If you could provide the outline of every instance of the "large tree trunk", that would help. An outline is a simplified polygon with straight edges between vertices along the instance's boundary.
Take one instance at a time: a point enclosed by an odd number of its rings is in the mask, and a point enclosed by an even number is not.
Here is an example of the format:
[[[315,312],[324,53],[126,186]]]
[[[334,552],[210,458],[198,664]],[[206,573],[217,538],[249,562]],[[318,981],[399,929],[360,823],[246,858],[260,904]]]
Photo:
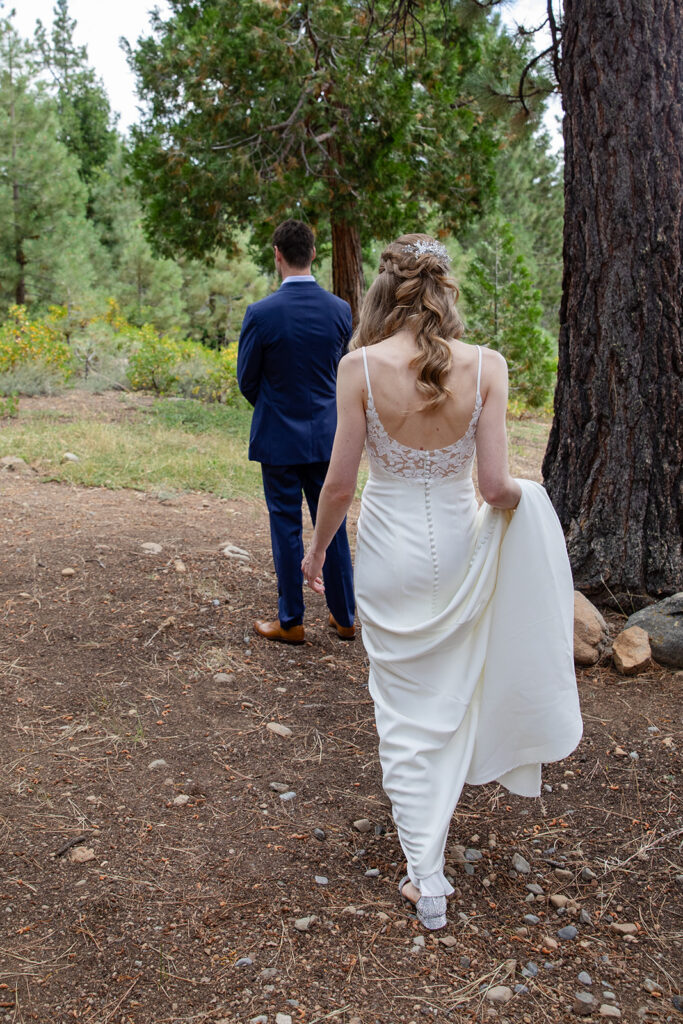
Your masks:
[[[357,225],[352,222],[331,216],[333,290],[335,294],[348,302],[351,306],[354,328],[357,324],[364,288],[364,278],[360,235]]]
[[[681,589],[683,567],[681,533],[683,423],[681,322],[683,279],[683,44],[679,0],[565,0],[561,83],[564,109],[565,167],[564,270],[555,415],[543,468],[545,484],[565,530],[576,587],[627,610],[646,602],[648,595],[665,595]]]

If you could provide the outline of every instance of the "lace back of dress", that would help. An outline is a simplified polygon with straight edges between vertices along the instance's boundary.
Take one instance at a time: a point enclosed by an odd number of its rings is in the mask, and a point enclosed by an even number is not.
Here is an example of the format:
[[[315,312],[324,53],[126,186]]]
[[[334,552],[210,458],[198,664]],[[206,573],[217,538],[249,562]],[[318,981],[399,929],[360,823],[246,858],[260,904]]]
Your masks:
[[[460,478],[470,475],[475,452],[476,429],[482,406],[480,389],[481,371],[481,350],[478,346],[478,365],[477,388],[473,412],[468,428],[464,435],[452,444],[442,448],[429,450],[417,449],[404,445],[388,435],[375,408],[369,376],[366,350],[365,346],[362,350],[368,394],[366,413],[366,446],[371,466],[378,466],[390,474],[413,479],[436,478]]]

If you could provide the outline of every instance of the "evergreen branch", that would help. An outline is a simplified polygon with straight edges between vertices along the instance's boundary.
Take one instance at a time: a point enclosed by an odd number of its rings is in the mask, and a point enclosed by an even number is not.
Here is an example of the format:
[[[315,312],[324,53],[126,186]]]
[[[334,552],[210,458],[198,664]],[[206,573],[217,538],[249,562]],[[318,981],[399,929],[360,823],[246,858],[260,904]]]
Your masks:
[[[526,79],[531,70],[539,61],[553,52],[554,46],[552,45],[548,48],[535,56],[524,68],[520,77],[518,92],[517,96],[526,115],[529,116],[530,112],[525,101],[524,86]],[[537,95],[541,90],[537,89],[527,94],[527,96]]]
[[[558,86],[560,82],[560,55],[561,32],[558,28],[555,18],[552,4],[552,0],[547,0],[548,20],[552,42],[552,60],[554,72]]]

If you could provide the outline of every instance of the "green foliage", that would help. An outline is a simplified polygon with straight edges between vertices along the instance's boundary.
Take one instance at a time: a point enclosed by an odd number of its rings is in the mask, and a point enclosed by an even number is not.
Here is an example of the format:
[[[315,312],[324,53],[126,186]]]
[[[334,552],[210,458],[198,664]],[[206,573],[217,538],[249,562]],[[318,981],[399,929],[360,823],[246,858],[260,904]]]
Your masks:
[[[4,398],[0,399],[0,418],[16,418],[19,413],[18,391],[10,391]]]
[[[97,169],[104,165],[116,146],[116,136],[109,101],[104,87],[88,64],[86,48],[74,45],[73,37],[76,21],[69,18],[67,0],[56,0],[52,30],[50,38],[39,20],[36,31],[36,44],[42,58],[42,65],[49,73],[56,96],[59,126],[59,139],[77,159],[80,173],[84,181],[90,182]]]
[[[171,16],[154,20],[154,33],[128,52],[147,109],[141,127],[134,129],[133,165],[144,196],[147,224],[161,253],[209,257],[218,249],[233,247],[237,225],[252,226],[256,250],[263,252],[278,221],[293,214],[315,223],[320,241],[328,237],[329,221],[354,223],[366,238],[387,238],[404,230],[421,228],[435,207],[440,211],[443,231],[457,231],[479,213],[493,186],[493,162],[500,138],[499,118],[486,112],[477,99],[482,64],[519,69],[522,60],[514,42],[495,30],[485,11],[464,0],[446,5],[423,5],[419,23],[408,18],[405,35],[395,36],[389,0],[367,3],[350,0],[321,0],[315,5],[257,0],[171,0]]]
[[[71,371],[72,353],[70,347],[63,339],[62,332],[49,320],[30,320],[24,307],[12,306],[9,311],[8,319],[0,326],[0,372],[12,371],[18,364],[31,363],[38,363],[59,373],[67,378]]]
[[[486,225],[487,231],[472,251],[462,290],[467,327],[467,339],[476,344],[489,345],[502,353],[508,362],[511,396],[517,403],[534,408],[543,407],[549,400],[556,367],[552,338],[541,325],[543,311],[538,290],[534,288],[530,273],[509,225],[498,218],[491,218]]]
[[[46,96],[31,58],[30,48],[20,40],[8,21],[0,19],[0,151],[3,155],[0,177],[0,305],[47,302],[57,293],[65,301],[82,301],[91,294],[95,274],[93,255],[97,240],[85,216],[86,191],[79,177],[77,161],[58,139],[59,130],[54,104]]]

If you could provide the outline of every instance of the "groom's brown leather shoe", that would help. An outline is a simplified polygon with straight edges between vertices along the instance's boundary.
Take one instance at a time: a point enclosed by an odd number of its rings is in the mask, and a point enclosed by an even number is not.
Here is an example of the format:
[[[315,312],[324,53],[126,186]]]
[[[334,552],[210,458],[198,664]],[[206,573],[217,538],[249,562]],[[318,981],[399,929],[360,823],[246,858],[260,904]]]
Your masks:
[[[343,640],[355,640],[355,625],[353,625],[346,627],[339,625],[334,618],[332,614],[329,615],[329,626],[337,631],[339,638]]]
[[[254,628],[257,633],[267,639],[292,644],[300,644],[304,643],[304,629],[303,625],[297,625],[287,628],[282,627],[278,619],[272,621],[258,620],[254,621]]]

